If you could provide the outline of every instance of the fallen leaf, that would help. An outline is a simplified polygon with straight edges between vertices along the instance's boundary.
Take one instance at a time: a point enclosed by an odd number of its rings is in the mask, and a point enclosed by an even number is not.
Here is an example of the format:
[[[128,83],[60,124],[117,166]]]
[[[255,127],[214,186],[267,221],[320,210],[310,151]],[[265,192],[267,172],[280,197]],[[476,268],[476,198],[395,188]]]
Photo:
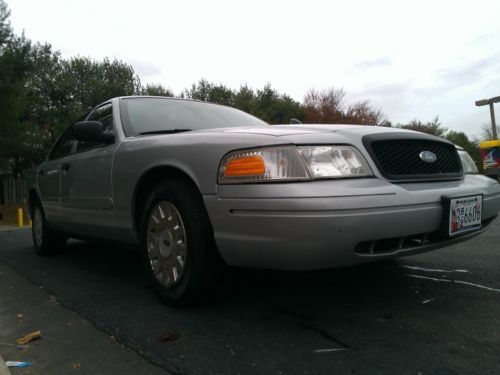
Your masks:
[[[180,336],[178,333],[172,332],[167,332],[160,336],[159,341],[162,342],[176,341],[177,340],[181,337]]]
[[[24,345],[29,343],[34,340],[41,338],[41,331],[35,331],[23,337],[16,340],[16,343],[19,345]]]
[[[75,363],[71,366],[75,369],[82,367],[81,366],[81,364],[79,363]]]

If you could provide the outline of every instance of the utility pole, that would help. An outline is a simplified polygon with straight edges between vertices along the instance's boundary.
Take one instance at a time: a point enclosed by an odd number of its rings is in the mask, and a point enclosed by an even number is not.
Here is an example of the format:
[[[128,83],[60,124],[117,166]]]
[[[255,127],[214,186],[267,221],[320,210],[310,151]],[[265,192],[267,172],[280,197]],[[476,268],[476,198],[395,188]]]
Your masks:
[[[485,99],[476,101],[474,105],[479,106],[489,105],[491,118],[492,130],[493,139],[495,140],[498,139],[494,109],[494,103],[500,102],[500,96],[499,96],[488,99]]]

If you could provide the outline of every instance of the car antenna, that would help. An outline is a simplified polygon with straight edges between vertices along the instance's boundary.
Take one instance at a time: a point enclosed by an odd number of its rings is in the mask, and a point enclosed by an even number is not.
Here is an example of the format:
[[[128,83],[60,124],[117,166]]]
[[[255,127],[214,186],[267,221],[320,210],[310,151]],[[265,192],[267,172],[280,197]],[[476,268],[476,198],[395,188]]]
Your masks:
[[[290,123],[290,124],[294,125],[292,124],[301,124],[303,123],[299,120],[295,118],[291,118]]]

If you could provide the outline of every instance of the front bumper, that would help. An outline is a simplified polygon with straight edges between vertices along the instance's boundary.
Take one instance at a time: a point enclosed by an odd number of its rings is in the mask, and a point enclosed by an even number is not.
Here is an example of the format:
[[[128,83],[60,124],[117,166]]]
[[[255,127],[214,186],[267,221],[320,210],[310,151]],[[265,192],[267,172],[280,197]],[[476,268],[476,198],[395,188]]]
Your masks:
[[[442,196],[483,195],[483,220],[485,224],[497,215],[500,208],[500,185],[492,180],[483,176],[466,176],[463,180],[457,181],[393,184],[376,178],[343,180],[330,180],[288,184],[270,184],[227,186],[219,186],[217,195],[203,196],[213,226],[215,239],[220,252],[227,264],[248,267],[294,270],[307,270],[331,268],[431,250],[449,245],[476,236],[478,232],[451,239],[434,239],[434,235],[441,227],[443,211]]]

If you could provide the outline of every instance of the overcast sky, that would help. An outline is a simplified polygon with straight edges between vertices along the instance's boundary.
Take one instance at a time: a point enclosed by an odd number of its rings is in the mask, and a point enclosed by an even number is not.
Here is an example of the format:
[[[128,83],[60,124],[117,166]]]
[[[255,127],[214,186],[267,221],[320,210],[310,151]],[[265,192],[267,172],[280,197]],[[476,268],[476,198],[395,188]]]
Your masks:
[[[473,101],[500,95],[500,1],[352,1],[271,1],[250,0],[160,1],[46,0],[40,1],[6,0],[12,12],[11,21],[16,33],[23,31],[32,40],[50,43],[66,57],[79,55],[95,58],[114,57],[131,63],[143,82],[161,83],[178,93],[201,78],[235,88],[243,84],[259,89],[268,82],[275,88],[301,101],[308,88],[344,87],[350,100],[367,99],[380,108],[392,122],[406,122],[415,118],[427,121],[438,115],[445,126],[478,136],[482,124],[491,124],[487,107],[476,108]],[[500,103],[496,107],[500,123]]]

